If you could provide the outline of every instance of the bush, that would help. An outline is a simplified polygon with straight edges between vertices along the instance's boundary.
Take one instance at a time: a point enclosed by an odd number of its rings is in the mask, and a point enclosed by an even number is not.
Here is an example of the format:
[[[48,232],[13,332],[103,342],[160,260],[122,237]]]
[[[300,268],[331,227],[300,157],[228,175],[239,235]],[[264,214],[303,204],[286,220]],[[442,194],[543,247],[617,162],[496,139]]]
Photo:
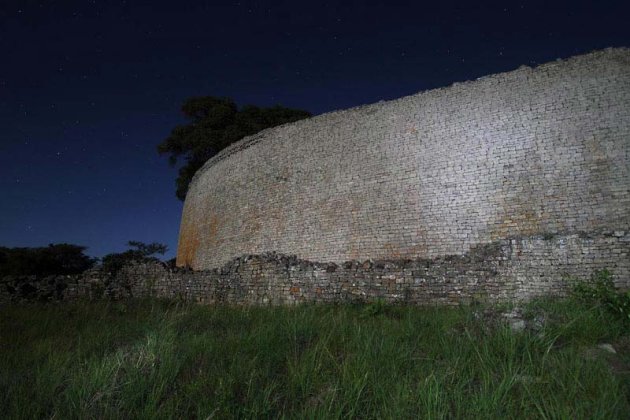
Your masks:
[[[609,312],[626,321],[630,322],[630,291],[622,292],[617,290],[612,279],[612,273],[608,270],[604,269],[593,274],[590,282],[579,281],[573,286],[572,293],[573,297],[582,302],[594,305],[599,305],[604,308]]]
[[[106,255],[102,259],[101,269],[106,272],[110,273],[114,275],[120,271],[124,266],[134,262],[142,262],[161,261],[152,255],[157,254],[164,254],[167,250],[167,246],[159,243],[146,244],[138,241],[129,241],[128,245],[134,248],[121,253],[114,253]]]
[[[19,276],[24,275],[34,275],[38,276],[78,274],[90,268],[95,264],[96,260],[84,254],[87,247],[64,243],[58,244],[51,244],[47,247],[23,248],[12,248],[0,247],[0,276],[15,275]]]
[[[373,317],[381,315],[386,313],[387,307],[387,302],[383,299],[377,299],[377,300],[366,305],[362,309],[361,313],[361,317],[364,318]]]

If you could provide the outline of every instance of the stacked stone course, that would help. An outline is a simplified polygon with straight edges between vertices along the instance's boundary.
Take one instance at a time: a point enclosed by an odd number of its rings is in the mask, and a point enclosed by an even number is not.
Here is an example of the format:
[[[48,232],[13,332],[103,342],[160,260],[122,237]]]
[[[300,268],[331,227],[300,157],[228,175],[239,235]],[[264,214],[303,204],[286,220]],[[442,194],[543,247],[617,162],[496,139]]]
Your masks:
[[[167,268],[164,264],[140,264],[128,266],[113,277],[94,271],[78,276],[55,276],[42,279],[28,278],[6,278],[0,281],[0,302],[28,300],[67,300],[105,298],[110,299],[152,297],[168,298],[212,304],[217,303],[254,305],[269,304],[369,302],[380,298],[391,303],[416,304],[443,304],[454,305],[476,301],[493,302],[526,300],[540,295],[564,295],[572,284],[571,279],[587,280],[596,271],[606,268],[613,272],[616,286],[622,289],[630,289],[630,232],[603,232],[590,236],[582,234],[507,239],[475,247],[463,255],[440,256],[432,259],[348,261],[340,264],[312,262],[276,253],[242,256],[231,261],[220,268],[203,271]]]
[[[525,300],[535,296],[567,293],[568,277],[587,279],[597,270],[610,269],[619,288],[630,289],[630,49],[622,48],[599,51],[565,60],[499,74],[391,101],[330,113],[267,130],[236,143],[209,160],[193,179],[184,206],[176,264],[196,270],[171,270],[159,265],[128,267],[115,277],[93,272],[69,278],[0,280],[0,300],[18,300],[27,295],[48,299],[144,296],[168,297],[209,303],[258,304],[272,303],[369,301],[374,299],[415,304],[457,304],[477,300]]]
[[[601,235],[605,231],[628,231],[630,227],[630,50],[621,48],[604,50],[531,68],[527,67],[395,100],[326,114],[271,129],[245,139],[209,160],[193,179],[183,210],[177,264],[197,270],[214,269],[243,254],[261,254],[272,251],[312,261],[340,263],[347,260],[383,260],[432,259],[449,255],[463,255],[477,247],[508,239],[561,235]],[[607,250],[592,249],[587,259],[579,255],[564,255],[562,244],[532,240],[528,244],[579,263],[610,257]],[[532,262],[522,261],[523,270],[537,269]]]

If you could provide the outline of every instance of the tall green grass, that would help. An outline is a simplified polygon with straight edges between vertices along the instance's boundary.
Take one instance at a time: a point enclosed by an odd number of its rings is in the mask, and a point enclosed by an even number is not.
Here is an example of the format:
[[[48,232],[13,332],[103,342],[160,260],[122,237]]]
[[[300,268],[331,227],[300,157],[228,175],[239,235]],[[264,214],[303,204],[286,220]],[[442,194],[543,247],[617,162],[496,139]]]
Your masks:
[[[221,418],[244,417],[332,418],[341,417],[380,418],[627,418],[630,411],[628,371],[630,339],[624,323],[602,311],[573,300],[542,300],[526,307],[526,316],[544,315],[547,321],[540,331],[512,332],[507,325],[479,315],[481,308],[363,306],[233,307],[192,305],[161,301],[141,301],[12,306],[0,308],[0,405],[2,418]],[[613,343],[619,350],[614,360],[594,347],[601,342]]]

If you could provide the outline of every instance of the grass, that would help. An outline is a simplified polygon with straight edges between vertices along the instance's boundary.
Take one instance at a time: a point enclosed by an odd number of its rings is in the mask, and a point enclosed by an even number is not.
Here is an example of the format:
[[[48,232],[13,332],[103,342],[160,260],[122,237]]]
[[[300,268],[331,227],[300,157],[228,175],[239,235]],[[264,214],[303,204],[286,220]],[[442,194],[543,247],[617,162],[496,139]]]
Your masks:
[[[203,306],[162,301],[145,301],[26,305],[0,307],[0,403],[3,418],[148,418],[231,418],[236,417],[339,418],[627,418],[630,411],[630,337],[626,324],[601,309],[570,300],[539,300],[525,307],[526,317],[544,316],[546,321],[541,330],[515,333],[491,315],[480,317],[483,307],[411,307],[382,305],[358,306],[239,307]],[[601,342],[612,343],[619,353],[613,356],[595,347]]]

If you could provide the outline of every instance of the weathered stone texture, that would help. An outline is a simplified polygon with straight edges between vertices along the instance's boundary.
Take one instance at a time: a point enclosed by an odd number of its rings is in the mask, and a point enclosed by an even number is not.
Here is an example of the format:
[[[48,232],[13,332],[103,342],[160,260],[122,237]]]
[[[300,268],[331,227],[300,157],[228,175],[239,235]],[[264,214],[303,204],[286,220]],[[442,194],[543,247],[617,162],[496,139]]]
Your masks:
[[[609,49],[532,68],[527,67],[386,102],[330,113],[268,130],[245,139],[209,160],[194,178],[184,205],[177,263],[198,270],[214,269],[244,254],[261,254],[272,251],[306,260],[338,263],[349,260],[438,259],[452,254],[462,257],[489,244],[510,244],[509,265],[501,265],[490,258],[478,271],[457,273],[457,266],[437,265],[450,273],[432,272],[432,278],[451,278],[446,292],[430,292],[439,300],[471,282],[499,282],[488,293],[525,295],[555,286],[544,277],[547,270],[581,271],[604,264],[628,278],[628,232],[630,228],[630,49]],[[425,277],[404,273],[420,271],[401,267],[403,286],[370,276],[370,288],[409,293],[412,301],[425,298],[419,286]],[[354,290],[342,277],[356,273],[347,268],[323,275],[318,265],[312,271],[350,293]],[[298,297],[305,286],[299,282],[285,294]],[[500,272],[500,276],[487,276],[487,270]],[[260,294],[258,289],[244,293]]]
[[[610,49],[536,67],[520,69],[395,100],[332,113],[270,129],[235,144],[213,158],[195,175],[184,205],[177,262],[193,270],[171,270],[160,264],[127,266],[114,277],[94,270],[78,276],[0,278],[0,302],[27,300],[64,300],[80,298],[168,297],[210,303],[254,304],[329,303],[378,300],[415,304],[461,304],[477,299],[490,301],[523,300],[542,295],[563,295],[570,285],[566,278],[588,279],[596,270],[610,269],[617,287],[630,290],[630,49]]]
[[[473,247],[463,255],[440,256],[432,259],[348,261],[340,264],[308,262],[297,257],[271,253],[238,257],[219,268],[205,271],[171,270],[158,263],[127,266],[114,277],[93,270],[79,276],[54,276],[41,279],[31,278],[7,278],[0,280],[0,302],[30,300],[60,300],[141,297],[165,297],[205,303],[252,304],[291,304],[303,302],[336,303],[382,299],[391,303],[456,305],[476,300],[491,302],[527,300],[540,295],[564,295],[572,284],[569,278],[587,280],[595,271],[607,268],[613,273],[616,286],[630,290],[630,232],[614,232],[603,231],[591,236],[581,235],[511,238]]]

